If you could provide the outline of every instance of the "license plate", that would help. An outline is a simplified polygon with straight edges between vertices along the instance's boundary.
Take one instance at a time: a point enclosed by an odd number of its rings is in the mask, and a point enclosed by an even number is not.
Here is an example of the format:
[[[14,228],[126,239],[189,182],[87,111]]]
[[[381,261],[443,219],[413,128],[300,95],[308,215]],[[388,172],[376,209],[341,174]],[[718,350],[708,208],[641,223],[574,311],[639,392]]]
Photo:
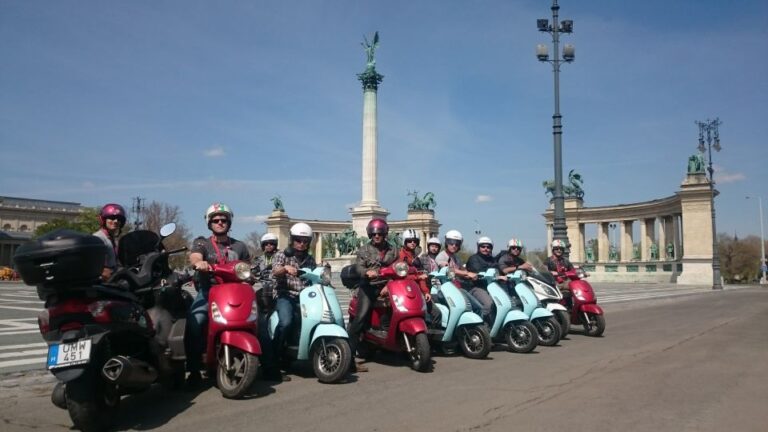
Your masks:
[[[88,362],[90,358],[92,343],[91,339],[84,339],[71,343],[54,344],[49,346],[47,361],[47,368],[51,369],[75,365],[84,364]]]

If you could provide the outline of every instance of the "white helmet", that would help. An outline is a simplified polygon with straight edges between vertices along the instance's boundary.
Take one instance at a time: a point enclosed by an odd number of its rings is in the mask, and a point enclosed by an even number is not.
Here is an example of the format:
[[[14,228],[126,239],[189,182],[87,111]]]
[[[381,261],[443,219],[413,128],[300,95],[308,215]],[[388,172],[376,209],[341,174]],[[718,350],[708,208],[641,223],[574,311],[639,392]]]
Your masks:
[[[262,248],[264,247],[265,243],[270,242],[274,242],[275,246],[277,246],[278,240],[277,236],[274,234],[270,233],[266,233],[261,237],[260,242]]]
[[[291,237],[307,237],[312,238],[313,232],[311,228],[308,224],[304,223],[295,223],[290,229],[290,233]]]
[[[479,238],[478,237],[477,244],[478,246],[482,244],[488,244],[493,247],[493,243],[492,239],[486,236],[484,236]]]
[[[523,242],[519,239],[515,238],[511,238],[507,243],[507,247],[508,249],[512,247],[518,247],[522,249],[524,248]]]
[[[559,248],[565,249],[566,247],[566,245],[564,241],[559,239],[556,239],[552,241],[551,246],[552,249],[560,247]]]
[[[210,223],[211,218],[216,215],[223,215],[228,217],[231,221],[235,215],[229,206],[223,203],[214,203],[206,209],[205,216],[206,223]]]
[[[441,242],[440,242],[439,238],[435,237],[430,237],[427,242],[428,245],[433,244],[437,244],[435,245],[441,246]]]
[[[411,229],[405,229],[401,235],[403,242],[410,239],[414,239],[418,242],[419,241],[419,237],[415,230]]]
[[[459,243],[463,242],[463,237],[461,233],[457,230],[449,230],[445,235],[444,237],[445,241],[451,240],[458,241]]]

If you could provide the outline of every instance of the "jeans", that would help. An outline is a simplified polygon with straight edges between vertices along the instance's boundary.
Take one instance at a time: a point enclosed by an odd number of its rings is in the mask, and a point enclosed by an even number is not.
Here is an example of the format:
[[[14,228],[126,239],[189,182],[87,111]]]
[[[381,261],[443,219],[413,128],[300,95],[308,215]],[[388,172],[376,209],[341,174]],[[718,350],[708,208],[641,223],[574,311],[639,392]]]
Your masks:
[[[279,359],[282,355],[284,349],[285,341],[293,323],[294,309],[299,307],[299,298],[290,296],[286,293],[279,293],[275,305],[275,309],[277,312],[279,321],[274,334],[273,345],[274,356]]]
[[[353,319],[349,322],[348,326],[349,344],[354,361],[356,354],[357,348],[361,335],[369,323],[369,317],[377,296],[377,289],[367,284],[362,285],[358,288],[357,297],[356,314]]]
[[[203,332],[208,320],[208,289],[201,289],[198,292],[187,314],[184,338],[184,342],[186,354],[186,367],[188,372],[198,372],[202,367],[202,355],[204,351],[206,343],[205,336]]]
[[[469,292],[471,299],[472,297],[481,305],[481,316],[485,321],[490,317],[493,304],[493,300],[486,289],[478,287],[473,287]]]

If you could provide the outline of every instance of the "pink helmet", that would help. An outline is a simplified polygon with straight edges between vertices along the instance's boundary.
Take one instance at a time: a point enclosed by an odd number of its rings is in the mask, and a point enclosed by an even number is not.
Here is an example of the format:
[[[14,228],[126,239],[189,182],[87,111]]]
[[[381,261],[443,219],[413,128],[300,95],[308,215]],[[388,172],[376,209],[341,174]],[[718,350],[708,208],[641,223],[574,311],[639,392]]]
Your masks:
[[[389,230],[389,226],[385,220],[381,218],[373,218],[368,224],[366,228],[367,235],[369,239],[376,233],[380,233],[386,236]]]
[[[124,208],[120,205],[115,203],[109,203],[102,207],[99,213],[99,220],[101,227],[104,227],[107,219],[110,217],[117,217],[121,228],[125,225],[126,221],[126,212]]]

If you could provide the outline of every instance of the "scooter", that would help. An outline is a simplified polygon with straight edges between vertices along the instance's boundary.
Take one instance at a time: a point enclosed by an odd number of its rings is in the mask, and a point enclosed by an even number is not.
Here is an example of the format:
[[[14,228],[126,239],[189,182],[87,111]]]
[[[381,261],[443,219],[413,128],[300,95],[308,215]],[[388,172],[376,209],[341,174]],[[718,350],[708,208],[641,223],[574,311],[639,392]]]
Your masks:
[[[483,272],[479,272],[478,276],[486,281],[488,292],[494,302],[495,309],[493,313],[494,319],[490,331],[490,335],[493,340],[503,340],[506,344],[509,351],[520,353],[527,353],[533,351],[539,343],[537,329],[529,320],[529,316],[519,309],[515,309],[507,292],[497,281],[498,275],[497,269],[491,268]]]
[[[370,316],[369,327],[363,335],[358,350],[364,356],[370,356],[379,348],[395,352],[404,352],[408,355],[411,368],[417,371],[427,371],[431,364],[431,354],[426,325],[424,318],[426,311],[426,304],[418,286],[412,278],[418,271],[403,262],[397,262],[392,265],[380,269],[378,278],[388,279],[386,286],[388,292],[386,298],[379,298],[373,306]],[[349,320],[354,320],[358,298],[354,296],[349,305]]]
[[[130,232],[120,240],[122,269],[114,273],[108,283],[99,282],[106,254],[106,246],[96,237],[66,230],[55,231],[19,248],[13,258],[26,283],[37,285],[40,298],[46,301],[46,308],[38,316],[39,329],[48,346],[47,368],[59,381],[50,397],[55,406],[67,409],[75,427],[85,431],[103,430],[109,427],[119,407],[121,396],[146,390],[154,383],[184,375],[183,364],[171,362],[145,306],[158,290],[168,288],[172,273],[167,262],[169,255],[186,250],[186,248],[165,252],[161,240],[174,232],[175,224],[163,226],[159,234],[145,230]]]
[[[537,298],[546,308],[552,312],[560,325],[562,330],[562,336],[565,337],[570,331],[570,315],[568,310],[561,302],[563,298],[562,294],[559,289],[552,274],[547,271],[542,272],[535,269],[528,274],[527,281],[532,287]]]
[[[481,317],[473,312],[466,293],[461,289],[457,288],[452,281],[454,277],[453,272],[446,267],[430,274],[432,281],[431,295],[435,298],[440,298],[435,302],[434,307],[438,307],[441,312],[441,330],[430,329],[429,334],[431,343],[442,347],[444,352],[448,353],[452,352],[457,344],[464,355],[469,358],[476,359],[486,358],[492,349],[491,337]]]
[[[302,268],[298,275],[310,285],[301,291],[299,296],[300,314],[297,309],[295,323],[302,323],[294,326],[287,338],[286,354],[295,360],[309,360],[311,356],[314,373],[321,382],[328,383],[339,382],[346,374],[352,360],[352,355],[348,342],[348,335],[344,327],[343,314],[334,290],[330,283],[330,267],[317,267],[316,269]],[[276,310],[269,318],[269,335],[273,339],[279,320]]]
[[[553,313],[542,306],[530,286],[526,282],[527,276],[525,270],[517,270],[506,277],[514,283],[513,295],[522,305],[522,310],[529,318],[537,330],[539,341],[539,345],[546,346],[553,346],[557,344],[561,338],[562,330]]]
[[[206,338],[206,348],[203,358],[203,363],[216,377],[217,385],[223,397],[231,399],[240,398],[247,392],[257,375],[259,363],[258,358],[261,354],[261,347],[257,337],[258,323],[258,302],[254,291],[250,283],[252,276],[250,264],[242,261],[232,261],[227,263],[210,265],[211,270],[207,273],[215,279],[215,283],[211,286],[208,296],[208,318],[207,329],[203,333]],[[173,325],[169,338],[174,360],[186,360],[183,342],[186,320],[178,320]],[[202,276],[204,272],[197,272],[197,276]]]
[[[571,300],[572,304],[568,304],[567,299],[561,300],[561,303],[569,309],[571,315],[570,317],[572,324],[580,324],[584,326],[586,335],[596,337],[601,336],[605,330],[606,324],[603,310],[597,303],[597,299],[593,289],[589,283],[585,280],[588,275],[582,268],[576,268],[566,272],[562,275],[554,274],[561,281],[563,277],[571,280],[569,286],[571,293]]]

